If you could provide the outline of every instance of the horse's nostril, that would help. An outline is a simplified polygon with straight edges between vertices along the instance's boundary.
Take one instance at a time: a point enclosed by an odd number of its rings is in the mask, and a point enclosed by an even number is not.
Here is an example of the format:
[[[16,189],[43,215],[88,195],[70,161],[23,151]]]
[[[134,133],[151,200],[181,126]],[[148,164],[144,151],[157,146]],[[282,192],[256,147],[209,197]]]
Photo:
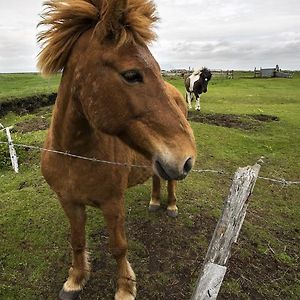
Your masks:
[[[179,165],[173,162],[174,163],[169,163],[169,164],[162,160],[158,159],[154,161],[154,170],[157,175],[162,178],[166,180],[181,180],[185,178],[191,170],[193,166],[193,159],[194,158],[190,157],[185,162],[182,169],[181,168],[182,165],[180,163]]]
[[[188,174],[191,170],[193,165],[193,161],[192,158],[188,158],[184,165],[183,170],[186,176],[186,174]]]

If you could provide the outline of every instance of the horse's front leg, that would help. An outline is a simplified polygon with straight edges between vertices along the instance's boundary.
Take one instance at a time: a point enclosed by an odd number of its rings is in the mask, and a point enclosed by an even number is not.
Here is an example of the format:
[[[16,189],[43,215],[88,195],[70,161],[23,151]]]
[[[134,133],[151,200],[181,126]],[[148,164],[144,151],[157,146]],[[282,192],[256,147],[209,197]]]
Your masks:
[[[112,199],[108,200],[105,204],[101,206],[107,225],[109,233],[110,246],[113,257],[116,259],[117,265],[117,290],[115,296],[115,300],[134,300],[136,295],[136,279],[134,271],[132,269],[130,264],[127,259],[127,242],[125,232],[125,217],[124,202],[123,198],[121,199]]]
[[[191,101],[192,99],[192,94],[190,92],[186,92],[186,100],[188,104],[188,108],[191,109],[192,109]]]
[[[171,181],[168,181],[168,199],[167,214],[169,217],[173,217],[174,218],[178,216],[178,208],[176,204],[177,198],[176,200],[176,195],[175,191],[176,189],[177,181],[173,180],[169,180]]]
[[[199,111],[200,111],[201,107],[200,106],[200,95],[197,95],[196,98],[196,104],[195,109]]]
[[[72,258],[72,265],[69,271],[69,276],[67,280],[64,284],[59,294],[59,298],[62,300],[72,300],[77,299],[84,285],[89,278],[90,268],[88,260],[88,253],[86,249],[85,230],[86,216],[85,209],[84,205],[73,204],[73,203],[61,201],[61,204],[69,220],[71,228],[71,236]]]
[[[151,212],[155,212],[159,210],[160,208],[160,192],[161,188],[160,179],[157,175],[153,175],[152,180],[152,188],[151,199],[149,205],[149,211]]]

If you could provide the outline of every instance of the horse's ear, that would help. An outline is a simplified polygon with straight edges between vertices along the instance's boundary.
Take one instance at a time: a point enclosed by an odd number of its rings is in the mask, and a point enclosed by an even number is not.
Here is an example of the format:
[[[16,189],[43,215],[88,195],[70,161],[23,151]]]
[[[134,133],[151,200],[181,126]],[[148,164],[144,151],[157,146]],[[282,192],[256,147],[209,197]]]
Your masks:
[[[124,25],[124,21],[128,4],[128,0],[103,0],[100,11],[100,22],[98,28],[101,33],[102,38],[105,38],[109,36],[117,37],[121,30]]]

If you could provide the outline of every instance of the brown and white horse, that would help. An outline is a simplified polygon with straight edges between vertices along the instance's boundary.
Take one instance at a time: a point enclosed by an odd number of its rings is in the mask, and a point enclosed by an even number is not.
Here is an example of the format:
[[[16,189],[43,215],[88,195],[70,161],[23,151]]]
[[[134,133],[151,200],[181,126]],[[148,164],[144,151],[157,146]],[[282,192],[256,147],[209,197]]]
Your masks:
[[[188,104],[189,109],[193,108],[192,107],[191,102],[195,95],[196,101],[195,109],[200,111],[201,107],[200,106],[200,98],[202,93],[206,93],[207,91],[208,82],[209,82],[212,76],[211,71],[204,67],[202,70],[199,70],[194,72],[190,75],[186,75],[184,76],[184,80],[186,91],[186,100]]]
[[[161,76],[159,67],[146,45],[156,37],[151,28],[156,19],[154,4],[149,0],[48,0],[41,24],[51,26],[48,30],[40,33],[39,40],[45,45],[39,56],[38,66],[45,75],[64,70],[61,81],[50,127],[45,143],[46,148],[106,161],[125,163],[123,165],[100,163],[43,151],[41,165],[43,175],[50,186],[55,192],[65,213],[69,220],[71,229],[72,264],[68,278],[59,294],[60,299],[76,299],[88,278],[90,271],[85,235],[86,206],[90,205],[101,209],[105,218],[110,237],[111,252],[117,263],[117,287],[115,299],[121,300],[135,299],[136,293],[135,275],[127,259],[127,242],[124,229],[125,223],[124,194],[126,188],[143,182],[151,176],[155,175],[154,194],[158,191],[157,183],[160,177],[170,181],[170,192],[174,192],[174,180],[184,179],[194,164],[196,153],[194,135],[183,113],[182,100],[174,88],[164,82]],[[169,205],[170,210],[176,211],[176,205],[171,198]],[[152,194],[152,200],[157,202],[158,196]],[[135,165],[148,165],[149,167],[139,168]]]

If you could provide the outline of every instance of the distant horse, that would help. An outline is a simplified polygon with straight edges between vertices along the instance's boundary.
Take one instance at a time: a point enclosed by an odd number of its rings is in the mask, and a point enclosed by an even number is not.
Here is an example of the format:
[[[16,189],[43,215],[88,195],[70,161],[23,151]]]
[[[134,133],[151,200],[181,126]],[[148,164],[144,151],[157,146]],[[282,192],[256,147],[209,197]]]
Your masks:
[[[207,92],[207,87],[210,80],[212,76],[211,71],[206,68],[201,69],[203,70],[199,70],[194,72],[190,75],[186,75],[184,76],[184,80],[186,91],[186,99],[190,110],[192,108],[191,101],[195,95],[196,101],[195,109],[200,111],[200,95]]]
[[[124,194],[127,188],[143,182],[153,174],[156,181],[160,177],[171,182],[174,188],[174,180],[184,179],[194,164],[196,153],[195,141],[192,130],[187,121],[173,88],[162,80],[159,67],[146,45],[154,39],[155,35],[152,30],[152,25],[157,20],[154,2],[147,0],[48,0],[41,24],[50,26],[49,29],[40,33],[38,40],[44,44],[44,48],[39,55],[38,65],[44,75],[63,70],[61,81],[50,127],[45,142],[45,148],[97,159],[98,161],[90,161],[46,151],[42,153],[41,166],[43,175],[50,186],[56,193],[70,223],[71,231],[72,264],[68,278],[59,294],[60,299],[65,300],[76,299],[88,278],[90,271],[85,235],[86,216],[85,211],[86,205],[96,206],[102,210],[109,231],[111,252],[117,263],[117,287],[115,300],[135,300],[136,292],[135,275],[127,259],[127,242],[124,229],[125,223]],[[176,209],[172,201],[170,208]],[[113,162],[106,163],[98,160]]]

